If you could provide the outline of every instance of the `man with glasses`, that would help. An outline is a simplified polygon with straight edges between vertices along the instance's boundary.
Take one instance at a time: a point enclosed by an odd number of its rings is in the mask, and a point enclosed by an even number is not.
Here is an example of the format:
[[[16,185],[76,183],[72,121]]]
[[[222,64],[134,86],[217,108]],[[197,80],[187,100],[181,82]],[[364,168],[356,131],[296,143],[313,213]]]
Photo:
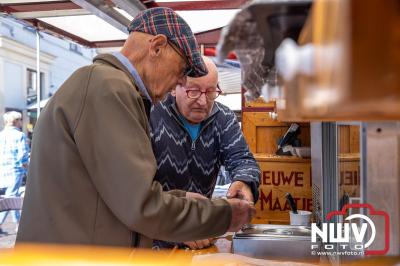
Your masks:
[[[164,98],[166,94],[178,84],[185,83],[186,75],[199,78],[208,72],[199,53],[196,41],[190,28],[182,18],[169,8],[152,8],[141,12],[133,20],[128,28],[129,35],[120,53],[97,55],[92,65],[79,69],[68,78],[47,104],[40,116],[35,128],[32,147],[32,159],[29,170],[27,187],[17,242],[33,242],[98,245],[130,247],[152,247],[152,238],[174,241],[187,241],[202,237],[216,236],[227,231],[236,231],[249,222],[255,211],[254,206],[243,200],[201,200],[185,199],[186,191],[163,192],[159,183],[153,181],[157,166],[151,146],[148,117],[151,105]]]
[[[218,85],[218,73],[215,65],[208,57],[202,57],[208,69],[208,74],[202,77],[194,78],[188,78],[186,84],[179,84],[163,102],[155,105],[151,113],[151,134],[153,148],[158,165],[155,179],[161,183],[164,190],[178,189],[188,191],[187,195],[211,198],[220,168],[223,164],[232,180],[227,196],[228,198],[237,197],[253,203],[258,197],[260,170],[248,147],[234,113],[227,107],[215,101],[222,91]],[[185,242],[187,246],[194,249],[208,247],[212,242],[209,238],[204,240]],[[155,241],[154,245],[161,248],[177,246],[184,247],[181,243],[177,244],[160,241]]]

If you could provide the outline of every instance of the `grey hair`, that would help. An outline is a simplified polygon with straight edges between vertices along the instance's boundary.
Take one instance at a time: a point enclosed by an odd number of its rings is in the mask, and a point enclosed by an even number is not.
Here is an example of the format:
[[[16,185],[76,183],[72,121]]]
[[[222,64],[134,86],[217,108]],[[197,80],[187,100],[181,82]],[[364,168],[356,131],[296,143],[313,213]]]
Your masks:
[[[6,125],[13,125],[17,119],[22,119],[22,114],[19,112],[14,111],[10,111],[5,113],[4,113],[3,117],[5,126]]]

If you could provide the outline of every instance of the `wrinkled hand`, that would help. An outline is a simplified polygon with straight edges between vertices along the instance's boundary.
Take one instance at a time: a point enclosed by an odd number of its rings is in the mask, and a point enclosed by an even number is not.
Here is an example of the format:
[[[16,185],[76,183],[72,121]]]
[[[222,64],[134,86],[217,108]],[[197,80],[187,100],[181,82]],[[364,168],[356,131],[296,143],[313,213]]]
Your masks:
[[[201,199],[206,199],[208,198],[203,195],[198,193],[192,192],[186,192],[186,198],[190,198]]]
[[[256,210],[253,203],[248,201],[235,198],[230,198],[232,199],[227,199],[231,207],[232,213],[231,222],[229,228],[228,227],[228,232],[236,232],[240,230],[245,224],[250,223],[251,219],[252,219],[256,212]]]
[[[254,198],[251,190],[249,186],[245,183],[241,181],[234,181],[229,188],[226,196],[228,197],[226,198],[237,198],[246,200],[250,202],[254,203]]]
[[[198,240],[194,241],[184,242],[190,249],[195,249],[193,250],[200,249],[206,248],[210,246],[214,243],[214,239],[211,238],[211,239]]]

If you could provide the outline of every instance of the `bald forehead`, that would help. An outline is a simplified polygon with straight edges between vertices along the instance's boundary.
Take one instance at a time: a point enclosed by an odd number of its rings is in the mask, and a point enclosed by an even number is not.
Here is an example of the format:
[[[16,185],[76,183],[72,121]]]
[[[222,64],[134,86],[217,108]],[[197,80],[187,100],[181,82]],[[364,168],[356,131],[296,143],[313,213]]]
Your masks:
[[[209,72],[210,74],[210,72],[214,72],[214,74],[218,76],[217,68],[215,64],[210,58],[204,56],[202,57],[204,61]]]
[[[203,59],[207,68],[208,72],[209,73],[205,76],[198,78],[194,78],[188,77],[187,80],[187,84],[191,86],[196,86],[201,87],[206,86],[208,87],[213,86],[215,87],[218,82],[218,73],[217,68],[215,64],[210,58],[203,56]]]

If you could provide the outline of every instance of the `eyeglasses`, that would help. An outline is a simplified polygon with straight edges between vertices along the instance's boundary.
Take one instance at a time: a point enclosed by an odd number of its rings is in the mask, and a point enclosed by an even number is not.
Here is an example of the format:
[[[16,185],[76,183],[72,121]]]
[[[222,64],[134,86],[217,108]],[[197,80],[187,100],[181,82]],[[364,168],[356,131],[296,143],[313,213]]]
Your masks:
[[[217,87],[212,89],[208,89],[205,91],[201,91],[197,89],[186,89],[187,97],[191,99],[196,99],[200,98],[202,94],[205,94],[206,98],[211,101],[216,99],[222,92],[218,84]]]
[[[168,43],[177,54],[183,59],[184,59],[185,63],[186,63],[186,67],[183,73],[183,76],[187,76],[190,73],[191,69],[189,66],[190,66],[189,62],[186,56],[184,56],[180,50],[172,43],[169,40]]]

